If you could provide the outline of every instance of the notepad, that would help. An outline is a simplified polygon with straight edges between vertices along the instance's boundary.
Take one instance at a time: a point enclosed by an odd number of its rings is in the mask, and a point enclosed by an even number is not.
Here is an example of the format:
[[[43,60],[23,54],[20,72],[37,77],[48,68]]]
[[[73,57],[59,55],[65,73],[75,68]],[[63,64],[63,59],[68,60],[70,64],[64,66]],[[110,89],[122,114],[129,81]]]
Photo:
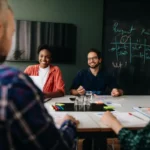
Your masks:
[[[50,114],[53,118],[57,128],[59,128],[61,126],[62,122],[62,120],[67,113],[65,112],[60,112],[62,113],[58,112],[57,113],[55,112],[51,112]]]
[[[43,90],[42,81],[41,83],[41,78],[38,76],[29,76],[37,87],[41,90]]]

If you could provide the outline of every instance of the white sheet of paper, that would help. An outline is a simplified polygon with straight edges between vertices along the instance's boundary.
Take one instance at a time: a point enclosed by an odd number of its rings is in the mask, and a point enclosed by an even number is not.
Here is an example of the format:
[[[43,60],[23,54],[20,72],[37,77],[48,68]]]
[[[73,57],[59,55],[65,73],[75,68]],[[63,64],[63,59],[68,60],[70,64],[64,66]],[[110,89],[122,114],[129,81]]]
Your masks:
[[[140,119],[132,115],[128,115],[130,114],[127,112],[120,112],[118,113],[114,113],[114,114],[119,121],[125,126],[134,126],[132,127],[137,126],[144,126],[149,122],[146,120],[141,120],[144,118],[140,116],[140,118],[143,118],[141,119]],[[134,114],[139,117],[139,115],[133,112],[131,113]]]
[[[62,120],[67,113],[65,112],[50,112],[50,114],[53,118],[57,128],[60,128],[62,121]]]
[[[120,121],[123,126],[128,127],[136,127],[145,126],[149,121],[149,120],[135,112],[132,112],[132,114],[136,114],[135,115],[145,120],[142,120],[141,119],[134,117],[136,116],[129,115],[129,113],[127,112],[119,112],[116,111],[112,112],[115,117]],[[98,113],[94,113],[95,115],[100,117],[101,118],[104,113],[105,112],[100,112]]]
[[[36,86],[40,89],[43,90],[42,87],[41,78],[38,76],[29,76],[33,81]]]

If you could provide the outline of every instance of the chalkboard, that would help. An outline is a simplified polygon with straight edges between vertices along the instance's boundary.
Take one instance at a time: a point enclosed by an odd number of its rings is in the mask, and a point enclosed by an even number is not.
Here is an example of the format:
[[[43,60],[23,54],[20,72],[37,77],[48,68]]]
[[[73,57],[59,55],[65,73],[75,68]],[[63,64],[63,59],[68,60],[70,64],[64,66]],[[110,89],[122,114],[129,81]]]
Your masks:
[[[118,79],[118,83],[124,90],[126,94],[136,94],[142,95],[149,94],[150,72],[150,12],[149,5],[148,1],[142,0],[112,0],[105,0],[104,7],[104,12],[103,45],[103,49],[102,53],[103,57],[103,63],[104,67],[110,71]]]

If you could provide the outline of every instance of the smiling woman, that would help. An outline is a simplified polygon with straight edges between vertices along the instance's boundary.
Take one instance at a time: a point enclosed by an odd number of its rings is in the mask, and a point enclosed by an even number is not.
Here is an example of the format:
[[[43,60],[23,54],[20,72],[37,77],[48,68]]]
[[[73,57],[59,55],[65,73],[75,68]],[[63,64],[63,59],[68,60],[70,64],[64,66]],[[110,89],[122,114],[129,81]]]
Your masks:
[[[27,67],[24,72],[28,75],[34,77],[34,76],[39,78],[40,79],[36,81],[39,82],[36,84],[40,85],[40,89],[43,91],[45,98],[57,97],[65,95],[64,94],[64,82],[62,78],[62,74],[59,68],[59,67],[51,65],[51,55],[52,57],[51,51],[51,47],[48,45],[40,45],[38,49],[39,60],[39,64],[30,66]]]

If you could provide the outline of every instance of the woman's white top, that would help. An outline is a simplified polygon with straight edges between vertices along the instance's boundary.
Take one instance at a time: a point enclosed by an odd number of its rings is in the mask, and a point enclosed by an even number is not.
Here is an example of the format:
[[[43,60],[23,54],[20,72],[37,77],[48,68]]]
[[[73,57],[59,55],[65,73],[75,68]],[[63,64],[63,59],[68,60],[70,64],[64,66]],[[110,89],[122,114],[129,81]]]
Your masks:
[[[41,88],[43,91],[43,88],[48,77],[50,70],[50,66],[49,66],[45,68],[43,68],[39,67],[39,75],[41,84]]]

